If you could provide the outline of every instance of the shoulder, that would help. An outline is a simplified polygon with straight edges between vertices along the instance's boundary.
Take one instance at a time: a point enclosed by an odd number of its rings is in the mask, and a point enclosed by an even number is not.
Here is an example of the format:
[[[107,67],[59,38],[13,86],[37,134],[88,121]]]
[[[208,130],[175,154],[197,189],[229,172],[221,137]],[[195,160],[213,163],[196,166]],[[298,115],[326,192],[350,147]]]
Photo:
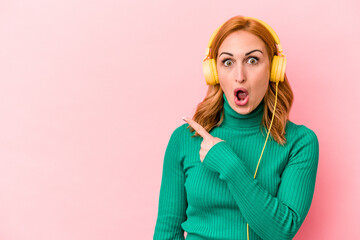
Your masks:
[[[177,127],[172,131],[169,142],[171,145],[175,145],[180,148],[183,141],[186,138],[183,136],[188,135],[189,135],[190,131],[187,129],[189,125],[188,123],[185,123]]]
[[[307,138],[318,141],[318,139],[316,133],[311,129],[304,125],[295,124],[294,122],[288,121],[286,125],[285,131],[288,136],[286,136],[293,139],[302,138]]]
[[[174,129],[171,135],[171,138],[178,138],[185,134],[186,132],[186,130],[189,125],[188,123],[185,123],[179,126]]]
[[[169,142],[173,144],[177,144],[177,146],[179,142],[182,134],[183,134],[184,129],[183,125],[180,126],[175,128],[172,132],[170,138]]]
[[[189,143],[187,139],[192,139],[186,135],[191,135],[189,130],[186,128],[190,125],[188,123],[184,123],[173,130],[170,137],[166,151],[166,154],[176,154],[174,159],[178,159],[176,161],[183,165],[184,157],[184,148],[189,145]]]
[[[319,149],[319,143],[318,138],[315,132],[311,129],[304,125],[302,125],[296,124],[290,121],[288,121],[286,127],[286,136],[287,140],[292,146],[292,150],[295,151],[305,150],[304,149],[310,150],[315,153],[318,153]]]
[[[172,136],[177,137],[175,136],[180,136],[184,138],[185,136],[185,138],[191,136],[195,134],[195,132],[191,132],[190,129],[190,125],[188,123],[184,123],[173,130],[172,135]]]

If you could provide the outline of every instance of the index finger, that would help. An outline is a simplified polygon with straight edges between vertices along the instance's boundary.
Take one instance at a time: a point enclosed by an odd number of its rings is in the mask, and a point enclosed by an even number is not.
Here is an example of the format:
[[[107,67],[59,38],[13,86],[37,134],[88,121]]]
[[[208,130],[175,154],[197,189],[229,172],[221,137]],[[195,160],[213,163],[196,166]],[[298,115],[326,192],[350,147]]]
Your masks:
[[[206,138],[210,138],[213,136],[205,130],[202,126],[195,121],[191,119],[187,118],[183,118],[186,122],[196,130],[196,132],[205,139]]]

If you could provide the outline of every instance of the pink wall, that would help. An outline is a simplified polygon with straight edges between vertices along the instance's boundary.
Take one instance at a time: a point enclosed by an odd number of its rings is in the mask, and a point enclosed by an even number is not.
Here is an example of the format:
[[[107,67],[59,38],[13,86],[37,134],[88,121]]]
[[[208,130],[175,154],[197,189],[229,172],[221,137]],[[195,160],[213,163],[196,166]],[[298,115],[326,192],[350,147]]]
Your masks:
[[[360,115],[359,73],[360,39],[360,4],[358,0],[336,1],[265,1],[261,4],[257,1],[129,1],[107,0],[103,1],[63,0],[10,1],[2,0],[0,4],[0,210],[0,239],[10,240],[67,239],[151,239],[155,225],[164,152],[172,131],[183,123],[181,116],[192,116],[198,103],[203,99],[207,88],[202,72],[201,64],[208,39],[215,28],[234,15],[254,16],[269,23],[278,33],[288,60],[287,74],[295,95],[295,101],[291,113],[291,120],[298,124],[303,124],[316,131],[320,144],[320,159],[314,198],[309,214],[295,239],[353,239],[360,235],[358,216],[360,212],[360,164],[357,155]]]

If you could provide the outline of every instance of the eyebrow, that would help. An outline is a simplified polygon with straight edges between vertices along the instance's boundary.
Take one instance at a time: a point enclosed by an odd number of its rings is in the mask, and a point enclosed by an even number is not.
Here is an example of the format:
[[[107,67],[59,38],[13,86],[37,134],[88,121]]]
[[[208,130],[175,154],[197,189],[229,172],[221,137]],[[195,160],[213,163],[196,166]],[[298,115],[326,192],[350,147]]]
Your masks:
[[[245,54],[245,56],[246,56],[256,51],[258,51],[262,53],[264,52],[260,51],[262,50],[256,49],[254,50],[253,50]],[[219,56],[219,57],[223,54],[227,54],[231,56],[233,56],[233,54],[226,52],[222,52]]]

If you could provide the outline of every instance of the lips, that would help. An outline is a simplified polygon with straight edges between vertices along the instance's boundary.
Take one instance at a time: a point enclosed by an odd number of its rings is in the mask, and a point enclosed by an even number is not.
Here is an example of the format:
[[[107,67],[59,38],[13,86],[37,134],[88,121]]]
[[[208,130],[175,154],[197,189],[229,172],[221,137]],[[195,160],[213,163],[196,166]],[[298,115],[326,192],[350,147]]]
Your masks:
[[[234,100],[235,104],[239,106],[244,106],[248,103],[249,99],[248,91],[244,88],[236,88],[234,91],[234,96],[235,94]]]
[[[246,96],[248,95],[248,93],[247,89],[246,89],[242,87],[240,88],[235,88],[234,93],[234,97],[235,95],[237,98],[238,95],[239,90],[241,92]]]

